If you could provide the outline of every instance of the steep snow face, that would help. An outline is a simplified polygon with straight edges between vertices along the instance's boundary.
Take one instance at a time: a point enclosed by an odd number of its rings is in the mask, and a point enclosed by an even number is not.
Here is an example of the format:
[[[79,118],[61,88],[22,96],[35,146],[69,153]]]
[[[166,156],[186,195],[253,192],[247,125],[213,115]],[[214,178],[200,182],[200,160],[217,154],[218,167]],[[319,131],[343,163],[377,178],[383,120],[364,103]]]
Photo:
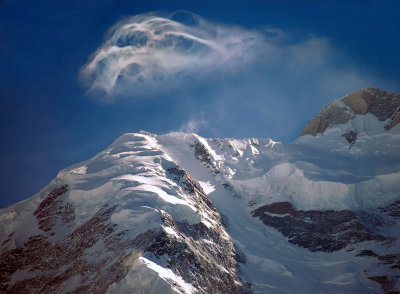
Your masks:
[[[206,293],[247,292],[246,286],[238,275],[238,267],[235,247],[223,226],[219,213],[207,197],[198,182],[179,166],[165,153],[152,135],[144,133],[123,135],[107,149],[89,160],[61,171],[55,180],[33,198],[0,211],[0,240],[2,249],[0,259],[1,268],[0,289],[7,292],[39,293],[45,288],[48,293],[86,292],[111,293],[133,292],[138,293]]]

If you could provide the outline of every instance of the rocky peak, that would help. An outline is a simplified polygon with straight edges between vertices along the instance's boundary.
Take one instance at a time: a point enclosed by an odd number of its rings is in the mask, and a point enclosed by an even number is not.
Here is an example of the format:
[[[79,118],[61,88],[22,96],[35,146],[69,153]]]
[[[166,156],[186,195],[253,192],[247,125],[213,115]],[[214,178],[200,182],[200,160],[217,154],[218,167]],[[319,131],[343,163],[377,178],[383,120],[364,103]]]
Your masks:
[[[365,115],[369,113],[375,116],[380,121],[388,121],[384,128],[388,131],[400,122],[400,95],[375,88],[366,88],[348,95],[339,100],[334,100],[323,108],[306,126],[301,133],[300,136],[309,134],[314,136],[319,133],[324,133],[326,129],[332,126],[346,123],[357,115]]]

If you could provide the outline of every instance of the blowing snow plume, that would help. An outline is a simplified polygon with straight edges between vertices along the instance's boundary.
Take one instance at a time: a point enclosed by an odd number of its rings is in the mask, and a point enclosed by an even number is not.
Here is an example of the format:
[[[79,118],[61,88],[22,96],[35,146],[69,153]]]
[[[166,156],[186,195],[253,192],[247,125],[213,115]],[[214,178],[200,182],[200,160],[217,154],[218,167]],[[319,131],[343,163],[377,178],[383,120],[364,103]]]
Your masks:
[[[174,13],[168,17],[162,17],[149,14],[138,15],[117,23],[110,31],[106,41],[92,56],[90,60],[81,70],[81,76],[88,86],[90,92],[106,96],[123,94],[127,90],[130,96],[149,95],[163,91],[175,86],[179,83],[185,81],[195,82],[207,78],[208,74],[220,71],[228,72],[236,69],[249,61],[252,57],[248,49],[256,44],[261,35],[238,28],[213,24],[193,14],[183,11]]]

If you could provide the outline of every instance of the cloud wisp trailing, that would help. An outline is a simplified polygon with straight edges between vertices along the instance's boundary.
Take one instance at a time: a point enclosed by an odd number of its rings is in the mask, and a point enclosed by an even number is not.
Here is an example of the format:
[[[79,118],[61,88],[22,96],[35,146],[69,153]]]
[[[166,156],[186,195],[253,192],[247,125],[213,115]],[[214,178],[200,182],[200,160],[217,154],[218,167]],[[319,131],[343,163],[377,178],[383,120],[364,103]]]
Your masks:
[[[177,129],[189,132],[196,131],[208,136],[262,136],[267,135],[277,140],[287,140],[293,138],[302,126],[329,101],[365,87],[387,88],[388,83],[352,62],[351,58],[333,46],[329,39],[305,34],[295,35],[277,28],[247,29],[231,25],[213,23],[188,12],[180,11],[167,16],[151,14],[142,14],[123,20],[111,28],[104,43],[81,69],[81,78],[86,83],[89,93],[98,100],[112,102],[122,98],[137,99],[150,97],[160,99],[167,97],[174,98],[182,116],[164,118]]]
[[[230,71],[234,71],[246,64],[252,59],[255,46],[259,43],[262,36],[255,32],[244,30],[236,27],[219,25],[208,22],[196,15],[182,11],[166,17],[144,14],[135,16],[118,23],[111,29],[105,42],[92,56],[88,63],[81,69],[81,77],[86,83],[90,92],[106,97],[122,95],[127,91],[131,97],[152,95],[176,87],[179,83],[186,82],[194,83],[208,78],[209,74],[218,72],[225,74]]]

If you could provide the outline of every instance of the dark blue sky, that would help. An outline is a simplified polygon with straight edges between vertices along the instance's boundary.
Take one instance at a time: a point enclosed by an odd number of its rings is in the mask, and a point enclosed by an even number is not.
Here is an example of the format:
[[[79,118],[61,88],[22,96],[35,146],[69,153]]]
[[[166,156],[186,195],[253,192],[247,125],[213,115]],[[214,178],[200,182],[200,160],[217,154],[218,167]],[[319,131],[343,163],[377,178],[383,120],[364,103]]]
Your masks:
[[[102,150],[123,133],[144,130],[157,133],[181,130],[193,130],[204,136],[223,137],[270,137],[275,140],[288,142],[294,140],[309,119],[331,100],[363,87],[377,87],[400,93],[400,1],[291,1],[287,0],[233,1],[222,0],[216,1],[97,1],[93,0],[67,1],[28,1],[2,0],[0,4],[0,169],[2,189],[0,207],[5,207],[35,194],[68,165],[87,159]],[[254,61],[237,65],[234,59],[228,61],[229,70],[224,71],[225,64],[219,65],[218,73],[207,74],[209,78],[194,76],[193,82],[177,83],[167,90],[154,91],[142,97],[128,87],[122,96],[111,93],[106,101],[97,95],[86,91],[91,87],[80,80],[80,69],[90,60],[90,56],[107,40],[106,33],[115,23],[127,17],[148,12],[155,12],[164,16],[181,9],[193,12],[209,22],[208,26],[226,26],[234,35],[237,27],[246,32],[255,32],[264,36],[266,41],[261,41],[256,53],[244,51],[245,55],[255,54]]]

